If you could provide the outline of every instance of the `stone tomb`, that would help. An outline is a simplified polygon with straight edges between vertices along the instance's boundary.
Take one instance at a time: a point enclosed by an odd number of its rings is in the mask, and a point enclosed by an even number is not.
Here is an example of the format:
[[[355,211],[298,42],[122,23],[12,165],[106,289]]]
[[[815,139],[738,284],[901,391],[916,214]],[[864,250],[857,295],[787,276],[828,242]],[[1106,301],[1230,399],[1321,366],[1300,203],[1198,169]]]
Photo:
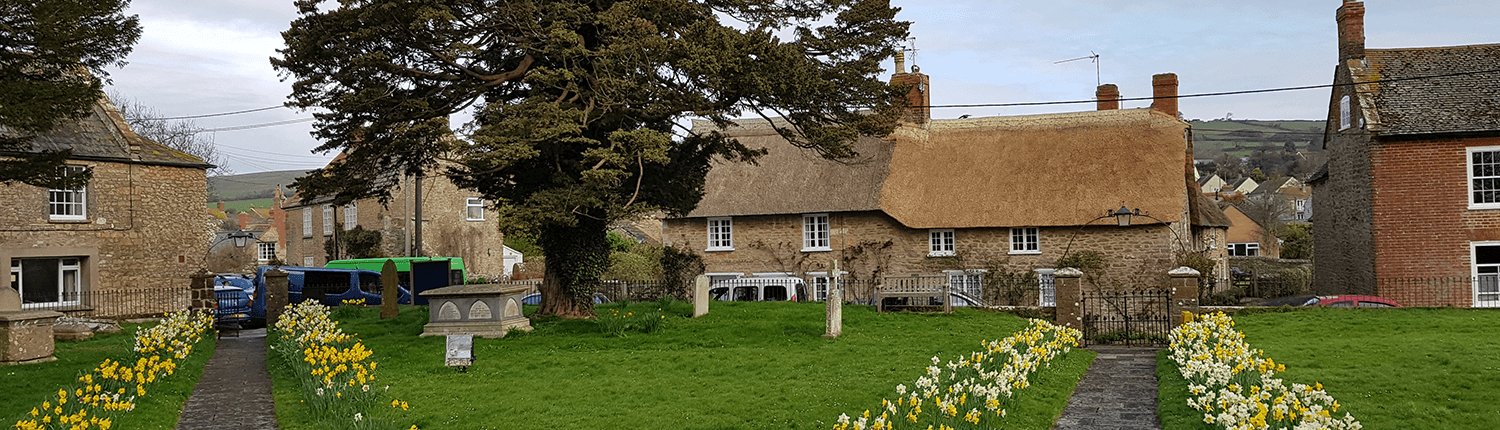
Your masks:
[[[15,290],[8,288],[0,288],[0,364],[14,364],[43,362],[55,360],[52,356],[54,349],[53,326],[63,314],[54,311],[40,310],[22,310],[21,299]]]
[[[488,338],[501,338],[510,330],[531,331],[530,320],[522,315],[521,302],[524,294],[532,287],[525,285],[474,284],[445,287],[424,291],[419,294],[428,299],[430,317],[421,336],[439,336],[467,334]]]

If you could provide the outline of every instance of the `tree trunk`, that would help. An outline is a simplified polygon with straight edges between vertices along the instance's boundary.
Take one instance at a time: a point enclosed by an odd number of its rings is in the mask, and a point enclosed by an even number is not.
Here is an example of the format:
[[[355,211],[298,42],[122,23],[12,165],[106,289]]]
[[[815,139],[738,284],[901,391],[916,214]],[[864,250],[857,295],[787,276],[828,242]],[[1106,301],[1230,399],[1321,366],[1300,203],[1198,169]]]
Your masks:
[[[581,216],[577,225],[570,227],[546,227],[540,234],[539,241],[546,259],[546,273],[540,289],[542,301],[539,314],[574,319],[591,318],[595,316],[592,297],[601,283],[600,278],[609,265],[609,245],[605,238],[607,222]]]

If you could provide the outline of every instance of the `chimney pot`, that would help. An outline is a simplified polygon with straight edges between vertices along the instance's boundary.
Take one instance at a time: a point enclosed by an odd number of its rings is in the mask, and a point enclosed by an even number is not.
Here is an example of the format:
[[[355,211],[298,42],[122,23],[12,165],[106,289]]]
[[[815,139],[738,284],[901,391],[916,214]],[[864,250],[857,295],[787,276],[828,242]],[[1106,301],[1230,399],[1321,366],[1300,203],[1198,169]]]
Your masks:
[[[894,74],[897,75],[906,74],[905,63],[905,59],[904,52],[898,51],[895,55],[895,70]]]
[[[246,212],[240,212],[238,215],[238,222],[240,230],[244,230],[248,227],[249,223],[249,214]]]
[[[1118,88],[1115,84],[1104,84],[1098,86],[1096,91],[1097,109],[1101,111],[1106,110],[1115,110],[1119,109],[1119,100],[1120,94]]]
[[[1178,77],[1173,73],[1165,73],[1153,75],[1153,101],[1150,109],[1167,114],[1175,118],[1179,116],[1178,101]]]
[[[1338,9],[1336,18],[1338,25],[1338,47],[1341,62],[1351,59],[1363,58],[1365,45],[1363,20],[1365,11],[1362,1],[1345,0],[1342,6]]]

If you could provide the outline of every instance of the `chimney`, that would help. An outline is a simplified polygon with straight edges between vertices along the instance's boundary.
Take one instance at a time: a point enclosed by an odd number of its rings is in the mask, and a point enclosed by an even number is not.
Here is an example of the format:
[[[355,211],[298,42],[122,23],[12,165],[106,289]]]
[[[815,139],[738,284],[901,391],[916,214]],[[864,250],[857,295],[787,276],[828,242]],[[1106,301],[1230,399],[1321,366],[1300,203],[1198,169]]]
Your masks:
[[[240,212],[238,215],[238,224],[240,230],[244,230],[248,227],[249,223],[249,216],[248,212]]]
[[[920,73],[919,66],[913,65],[910,73],[905,72],[905,61],[903,52],[897,52],[895,57],[896,73],[891,77],[890,84],[894,86],[910,86],[906,97],[908,108],[904,120],[910,122],[918,124],[925,124],[930,118],[930,108],[929,79],[927,75]]]
[[[1175,118],[1179,116],[1178,103],[1178,77],[1173,73],[1166,73],[1153,75],[1153,101],[1151,105],[1151,109],[1167,114]]]
[[[1340,63],[1350,59],[1363,58],[1365,45],[1363,16],[1365,11],[1362,1],[1345,0],[1343,5],[1337,11],[1338,35],[1339,39],[1338,44]]]
[[[1115,84],[1098,85],[1096,92],[1097,110],[1101,111],[1108,110],[1115,110],[1119,109],[1119,100],[1120,94],[1118,88]]]
[[[217,207],[218,211],[222,212],[225,211],[225,205],[223,201],[222,200],[218,202]]]

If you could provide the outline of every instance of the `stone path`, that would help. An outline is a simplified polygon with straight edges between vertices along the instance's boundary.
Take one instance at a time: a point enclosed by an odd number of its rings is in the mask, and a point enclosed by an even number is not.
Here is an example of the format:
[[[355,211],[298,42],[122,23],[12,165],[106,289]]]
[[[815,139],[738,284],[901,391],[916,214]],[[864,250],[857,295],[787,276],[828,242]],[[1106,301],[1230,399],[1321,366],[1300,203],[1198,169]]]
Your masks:
[[[1099,353],[1076,388],[1065,409],[1055,425],[1054,430],[1092,429],[1105,430],[1158,430],[1162,427],[1156,414],[1158,389],[1156,374],[1156,357],[1157,349],[1108,346],[1094,346],[1087,348]]]
[[[203,374],[187,402],[175,430],[277,430],[271,381],[266,366],[266,342],[264,329],[227,333],[219,338],[215,353],[207,364]]]

